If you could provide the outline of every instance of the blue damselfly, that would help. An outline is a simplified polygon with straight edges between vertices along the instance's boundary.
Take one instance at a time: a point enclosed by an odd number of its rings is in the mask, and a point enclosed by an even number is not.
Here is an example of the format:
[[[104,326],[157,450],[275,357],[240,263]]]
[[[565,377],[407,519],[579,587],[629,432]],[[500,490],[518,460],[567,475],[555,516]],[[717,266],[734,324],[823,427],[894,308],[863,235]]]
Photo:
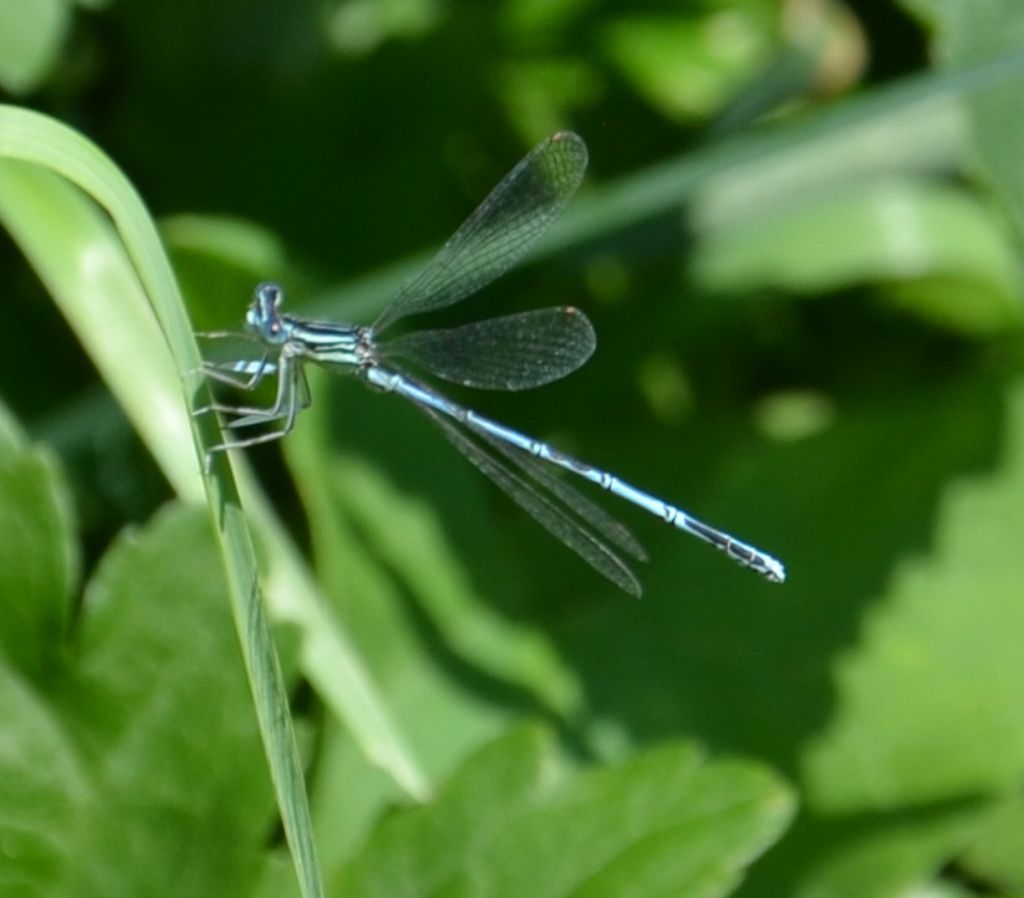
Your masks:
[[[447,381],[484,389],[519,390],[537,387],[569,375],[587,361],[596,346],[593,328],[583,313],[571,306],[508,315],[449,329],[419,331],[382,342],[379,336],[399,319],[459,303],[512,267],[562,210],[581,182],[587,161],[586,144],[572,132],[558,132],[540,144],[518,163],[417,276],[408,281],[370,327],[305,319],[281,313],[283,291],[273,283],[259,284],[246,317],[246,336],[263,344],[263,355],[257,359],[203,365],[209,376],[244,389],[254,389],[266,376],[277,375],[276,401],[268,408],[213,404],[196,412],[217,411],[230,416],[229,428],[276,425],[256,436],[226,440],[209,451],[246,447],[281,438],[292,430],[299,411],[311,402],[303,368],[309,362],[354,375],[377,389],[406,398],[427,415],[468,459],[563,543],[624,590],[639,596],[640,584],[622,555],[646,561],[646,552],[626,528],[540,463],[546,462],[569,471],[634,504],[723,551],[728,557],[778,583],[786,578],[779,560],[596,468],[454,402],[401,370],[403,360]],[[220,332],[206,336],[239,336]]]

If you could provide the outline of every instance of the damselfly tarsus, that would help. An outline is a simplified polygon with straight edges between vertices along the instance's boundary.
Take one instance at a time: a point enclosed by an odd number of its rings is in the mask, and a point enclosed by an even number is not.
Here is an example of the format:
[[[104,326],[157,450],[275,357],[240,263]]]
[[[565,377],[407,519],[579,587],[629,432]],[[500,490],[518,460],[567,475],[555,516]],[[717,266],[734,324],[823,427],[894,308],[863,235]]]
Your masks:
[[[420,331],[382,342],[379,335],[401,318],[439,309],[462,301],[513,266],[563,209],[581,182],[587,161],[586,144],[572,132],[558,132],[536,147],[507,175],[418,275],[406,283],[371,327],[310,320],[281,313],[283,293],[274,283],[259,284],[246,317],[246,334],[264,345],[261,358],[203,366],[210,377],[250,390],[268,376],[277,375],[276,401],[268,408],[212,404],[198,412],[217,411],[230,416],[229,428],[276,425],[259,435],[228,440],[211,448],[211,452],[250,446],[283,437],[293,429],[297,413],[311,401],[302,366],[309,362],[354,375],[380,390],[407,398],[430,418],[463,454],[563,543],[624,590],[639,596],[642,587],[622,555],[646,561],[645,552],[628,530],[573,487],[553,475],[541,462],[561,467],[642,508],[723,551],[728,557],[778,583],[786,578],[779,560],[604,472],[458,404],[402,371],[402,359],[436,376],[470,387],[509,390],[534,388],[569,375],[591,357],[596,341],[590,321],[575,307],[551,308],[499,317],[451,329]]]

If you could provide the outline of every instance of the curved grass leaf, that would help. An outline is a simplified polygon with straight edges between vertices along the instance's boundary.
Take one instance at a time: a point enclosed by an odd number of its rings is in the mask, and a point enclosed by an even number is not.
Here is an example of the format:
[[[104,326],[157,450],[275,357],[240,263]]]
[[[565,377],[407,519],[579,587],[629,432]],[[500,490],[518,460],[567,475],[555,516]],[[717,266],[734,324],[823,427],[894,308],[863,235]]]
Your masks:
[[[262,609],[255,558],[228,460],[218,456],[210,474],[201,477],[199,457],[217,438],[215,421],[190,419],[177,371],[184,371],[188,397],[203,391],[199,357],[176,283],[153,222],[133,187],[99,149],[74,131],[38,113],[0,105],[0,158],[4,168],[0,213],[57,298],[181,497],[197,499],[205,487],[227,572],[233,610],[283,820],[305,896],[322,895],[304,787],[281,674]],[[415,795],[425,791],[415,763],[402,746],[354,651],[345,641],[337,623],[325,620],[298,556],[250,483],[246,502],[270,549],[269,594],[277,598],[283,615],[300,621],[315,638],[303,646],[303,657],[325,654],[336,663],[331,684],[326,684],[328,700],[353,729],[367,753]],[[92,197],[110,216],[124,249],[113,239],[108,226],[54,175],[67,180]],[[80,229],[72,236],[53,226],[68,210]],[[48,214],[40,215],[33,202],[43,202]],[[190,429],[197,439],[198,455],[188,435]]]
[[[734,179],[748,167],[775,161],[784,165],[794,150],[812,148],[823,142],[872,142],[881,132],[894,137],[886,149],[887,157],[878,162],[879,172],[915,171],[936,166],[933,151],[946,152],[943,141],[921,140],[920,130],[905,128],[909,119],[937,122],[939,127],[948,128],[949,117],[959,115],[958,105],[1004,85],[1010,90],[1024,71],[1024,52],[1012,50],[987,55],[939,72],[929,71],[848,101],[785,128],[765,128],[736,139],[715,143],[595,188],[586,190],[533,248],[528,258],[543,259],[683,208],[683,204],[702,199],[707,186],[717,177]],[[326,292],[318,299],[316,313],[329,315],[343,305],[352,319],[367,320],[382,308],[391,293],[426,260],[421,256]],[[601,159],[594,159],[594,168],[599,170]],[[949,159],[938,162],[949,167]]]
[[[175,370],[194,372],[185,377],[191,396],[201,391],[200,360],[174,277],[151,219],[133,187],[99,149],[77,133],[44,116],[12,107],[0,107],[0,156],[43,167],[43,189],[52,188],[54,174],[62,176],[89,194],[110,214],[143,290],[95,329],[102,341],[112,334],[153,355],[141,369],[121,365],[114,378],[137,380],[143,371],[157,371],[165,387],[148,398],[156,406],[158,397],[168,405],[159,419],[176,422],[175,431],[192,427],[199,446],[212,445],[216,425],[209,421],[191,422],[184,397],[169,385]],[[255,557],[227,459],[219,459],[212,472],[203,477],[228,577],[230,597],[282,818],[304,893],[308,898],[323,895],[304,784],[280,667],[262,608]],[[167,472],[176,488],[191,498],[199,492],[197,458],[190,478],[185,472],[189,441],[178,440],[169,444],[174,461]],[[117,323],[134,311],[139,323],[147,317],[149,307],[156,313],[166,344],[154,326],[140,323],[138,332],[122,330]],[[94,255],[92,246],[79,256],[79,264],[88,272]],[[12,223],[30,228],[41,220],[27,214]],[[116,264],[116,250],[99,262],[100,269]],[[24,181],[25,172],[9,167],[7,176]],[[131,296],[124,289],[115,294],[123,300]],[[90,334],[84,333],[83,342],[90,346]],[[105,348],[96,343],[90,347],[100,352]],[[167,357],[168,344],[174,361]],[[111,240],[103,244],[110,251]]]

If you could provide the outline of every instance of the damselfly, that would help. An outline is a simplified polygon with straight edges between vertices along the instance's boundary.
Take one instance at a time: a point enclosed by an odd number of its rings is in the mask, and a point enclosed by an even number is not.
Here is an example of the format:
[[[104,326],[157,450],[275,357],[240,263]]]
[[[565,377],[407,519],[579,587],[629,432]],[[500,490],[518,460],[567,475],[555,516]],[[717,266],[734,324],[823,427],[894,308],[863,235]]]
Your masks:
[[[209,451],[246,447],[283,437],[293,429],[297,414],[311,402],[303,365],[313,363],[359,377],[377,389],[406,398],[430,418],[467,458],[564,544],[624,590],[639,596],[642,587],[622,555],[646,561],[645,551],[626,528],[540,463],[546,462],[569,471],[642,508],[719,549],[735,561],[778,583],[786,578],[779,560],[592,466],[458,404],[402,371],[399,361],[407,361],[445,380],[480,389],[523,390],[555,381],[578,369],[591,355],[596,344],[593,328],[582,312],[571,306],[508,315],[449,329],[420,331],[383,342],[379,336],[400,319],[459,303],[513,266],[563,209],[581,181],[587,162],[586,146],[576,133],[558,132],[540,144],[517,164],[418,275],[408,281],[370,327],[308,320],[282,313],[283,290],[271,283],[259,284],[246,317],[246,336],[263,344],[263,355],[257,359],[203,365],[210,377],[250,390],[269,374],[277,377],[276,401],[268,408],[213,404],[199,411],[224,412],[231,428],[276,425],[262,434],[224,441]]]

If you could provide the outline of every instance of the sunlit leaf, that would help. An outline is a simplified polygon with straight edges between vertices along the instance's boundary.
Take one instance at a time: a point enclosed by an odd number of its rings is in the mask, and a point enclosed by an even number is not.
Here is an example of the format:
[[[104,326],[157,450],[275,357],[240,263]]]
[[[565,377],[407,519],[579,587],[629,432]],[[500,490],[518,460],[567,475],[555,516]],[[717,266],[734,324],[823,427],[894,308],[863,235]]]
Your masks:
[[[884,180],[783,205],[775,213],[763,213],[731,228],[705,233],[692,264],[695,277],[709,289],[727,291],[784,289],[815,296],[861,284],[882,284],[894,304],[941,326],[968,334],[983,335],[1013,327],[1024,321],[1021,278],[1014,247],[1002,222],[967,192],[914,180]]]
[[[750,3],[710,10],[693,16],[631,16],[611,23],[606,29],[603,42],[609,55],[640,91],[664,113],[680,119],[704,117],[718,109],[768,55],[772,40],[769,4],[760,9]]]
[[[26,674],[38,676],[58,659],[71,608],[71,594],[78,572],[78,548],[72,532],[71,499],[62,474],[47,450],[28,446],[18,424],[0,407],[0,534],[0,596],[4,599],[0,616],[0,649],[8,662]]]
[[[37,87],[50,73],[57,61],[70,21],[71,12],[67,0],[0,0],[0,87],[13,94],[28,93]]]
[[[273,797],[259,745],[259,736],[228,609],[223,600],[224,580],[203,511],[169,509],[143,531],[125,536],[105,557],[88,590],[71,635],[26,632],[20,651],[63,656],[59,665],[25,678],[0,662],[0,684],[5,712],[4,737],[0,742],[0,794],[5,861],[1,878],[4,894],[61,896],[162,894],[173,880],[176,895],[247,895],[267,836],[275,821]],[[23,583],[24,599],[46,601],[45,591]]]
[[[1011,526],[1024,502],[1024,393],[1018,388],[1007,397],[1007,428],[1001,468],[991,476],[971,478],[950,487],[941,505],[934,556],[928,560],[908,560],[895,573],[886,595],[869,613],[858,646],[837,665],[839,703],[830,723],[806,757],[806,773],[812,802],[819,808],[845,811],[877,809],[1014,789],[1024,769],[1024,708],[1018,700],[1017,684],[1024,678],[1024,660],[1017,637],[1024,625],[1018,531]]]
[[[672,745],[649,750],[620,765],[576,773],[564,768],[552,743],[528,729],[493,743],[469,760],[432,805],[398,814],[379,828],[363,853],[343,869],[336,883],[341,893],[354,896],[522,896],[656,896],[720,896],[732,891],[747,865],[783,832],[792,814],[792,799],[784,786],[763,768],[742,762],[706,761],[693,747]]]

